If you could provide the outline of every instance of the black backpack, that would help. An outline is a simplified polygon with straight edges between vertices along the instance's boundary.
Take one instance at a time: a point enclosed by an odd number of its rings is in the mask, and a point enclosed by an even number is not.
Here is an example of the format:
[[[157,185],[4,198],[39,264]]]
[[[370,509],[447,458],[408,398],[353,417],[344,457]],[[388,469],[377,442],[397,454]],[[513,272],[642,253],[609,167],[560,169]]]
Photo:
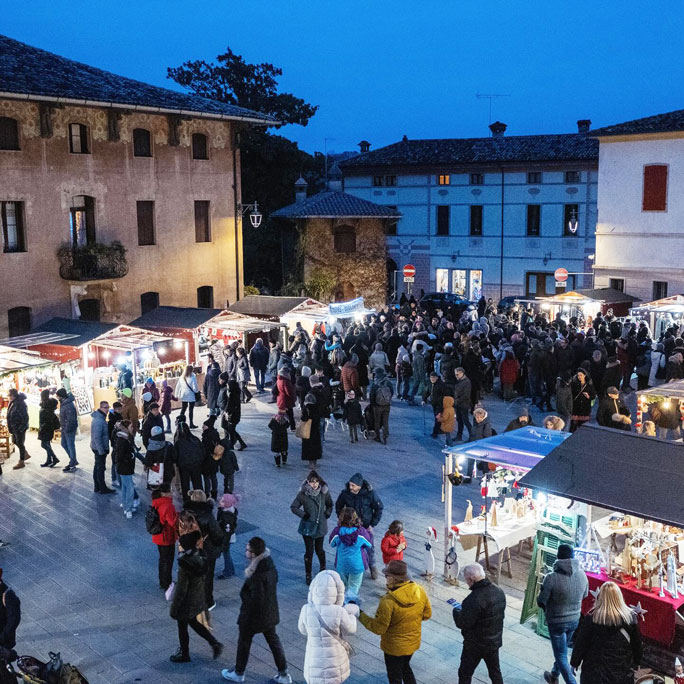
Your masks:
[[[146,529],[150,535],[157,535],[162,533],[163,527],[157,509],[153,506],[149,506],[145,516]]]

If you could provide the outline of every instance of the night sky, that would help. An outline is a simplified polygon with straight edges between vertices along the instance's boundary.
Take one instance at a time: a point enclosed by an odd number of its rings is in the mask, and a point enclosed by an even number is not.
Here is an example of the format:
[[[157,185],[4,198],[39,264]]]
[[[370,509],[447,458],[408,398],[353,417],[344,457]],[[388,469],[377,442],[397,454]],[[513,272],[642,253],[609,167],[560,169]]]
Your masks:
[[[122,0],[118,1],[2,0],[1,34],[116,73],[166,87],[176,87],[166,76],[166,68],[190,59],[211,60],[228,46],[251,62],[271,62],[283,69],[282,88],[321,107],[307,128],[289,127],[281,130],[308,151],[323,150],[326,137],[328,151],[352,150],[365,137],[375,148],[397,141],[405,134],[412,138],[488,136],[489,100],[476,98],[476,93],[509,95],[492,101],[492,117],[508,123],[508,134],[575,132],[577,119],[590,118],[596,127],[684,107],[681,76],[684,71],[684,15],[678,2],[515,0],[488,1],[370,0],[209,0]]]

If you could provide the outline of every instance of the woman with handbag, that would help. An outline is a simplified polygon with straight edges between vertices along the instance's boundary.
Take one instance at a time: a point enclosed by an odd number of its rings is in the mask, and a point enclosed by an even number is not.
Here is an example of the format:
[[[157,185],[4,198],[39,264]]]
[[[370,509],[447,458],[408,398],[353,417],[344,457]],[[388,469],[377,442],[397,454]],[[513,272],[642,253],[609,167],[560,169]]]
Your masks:
[[[189,416],[189,427],[196,430],[197,426],[193,422],[195,403],[199,401],[201,397],[197,380],[192,366],[188,365],[185,370],[183,375],[178,381],[176,388],[176,392],[178,399],[182,404],[180,415],[184,417],[187,409]]]
[[[323,541],[327,531],[327,520],[333,512],[333,502],[326,483],[313,469],[302,484],[301,488],[291,505],[291,511],[300,518],[298,531],[303,537],[305,548],[304,562],[306,583],[310,585],[312,577],[312,565],[314,549],[318,559],[320,570],[326,570],[326,558],[323,546]]]
[[[351,603],[344,605],[344,586],[338,573],[332,570],[324,570],[316,576],[310,586],[308,601],[301,609],[298,624],[299,632],[307,637],[303,673],[306,684],[341,684],[347,680],[350,675],[350,646],[344,638],[347,634],[356,634],[357,626],[358,605]]]
[[[298,435],[302,440],[302,460],[309,461],[312,469],[316,468],[316,462],[322,458],[322,440],[320,426],[320,411],[318,404],[316,395],[309,391],[304,400],[304,405],[301,414],[301,423],[298,429]]]
[[[591,380],[583,369],[579,369],[571,382],[572,399],[573,403],[570,432],[574,432],[585,423],[589,421],[593,402],[597,396]]]

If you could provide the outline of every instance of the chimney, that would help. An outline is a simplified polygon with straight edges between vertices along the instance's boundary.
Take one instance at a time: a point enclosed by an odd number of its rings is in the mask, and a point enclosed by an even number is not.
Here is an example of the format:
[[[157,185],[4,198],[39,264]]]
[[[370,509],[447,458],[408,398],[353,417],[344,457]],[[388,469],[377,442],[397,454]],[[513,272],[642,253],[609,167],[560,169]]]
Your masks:
[[[371,143],[365,140],[363,140],[357,144],[359,146],[361,155],[366,153],[369,152]]]
[[[330,191],[343,192],[343,175],[339,166],[336,162],[330,169],[328,174],[327,189]]]
[[[577,120],[578,133],[585,134],[589,132],[591,125],[591,120],[587,119]]]
[[[301,175],[295,183],[295,203],[300,203],[306,200],[307,196],[307,189],[308,185]]]
[[[489,128],[491,132],[493,137],[498,138],[503,137],[507,127],[507,125],[501,122],[497,121],[489,125]]]

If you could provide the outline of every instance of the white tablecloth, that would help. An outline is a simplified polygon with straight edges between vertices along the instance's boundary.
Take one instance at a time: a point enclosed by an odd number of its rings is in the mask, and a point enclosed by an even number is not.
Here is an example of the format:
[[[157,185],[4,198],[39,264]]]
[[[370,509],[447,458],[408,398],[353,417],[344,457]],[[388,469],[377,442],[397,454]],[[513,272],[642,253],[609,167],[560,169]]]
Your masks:
[[[536,534],[536,519],[532,514],[521,518],[506,518],[495,527],[487,526],[487,535],[496,545],[498,550],[512,547],[524,540]],[[473,535],[483,535],[485,531],[484,520],[478,518],[468,522],[463,522],[457,525],[461,537],[469,537]],[[472,548],[472,540],[461,540],[464,548]]]

